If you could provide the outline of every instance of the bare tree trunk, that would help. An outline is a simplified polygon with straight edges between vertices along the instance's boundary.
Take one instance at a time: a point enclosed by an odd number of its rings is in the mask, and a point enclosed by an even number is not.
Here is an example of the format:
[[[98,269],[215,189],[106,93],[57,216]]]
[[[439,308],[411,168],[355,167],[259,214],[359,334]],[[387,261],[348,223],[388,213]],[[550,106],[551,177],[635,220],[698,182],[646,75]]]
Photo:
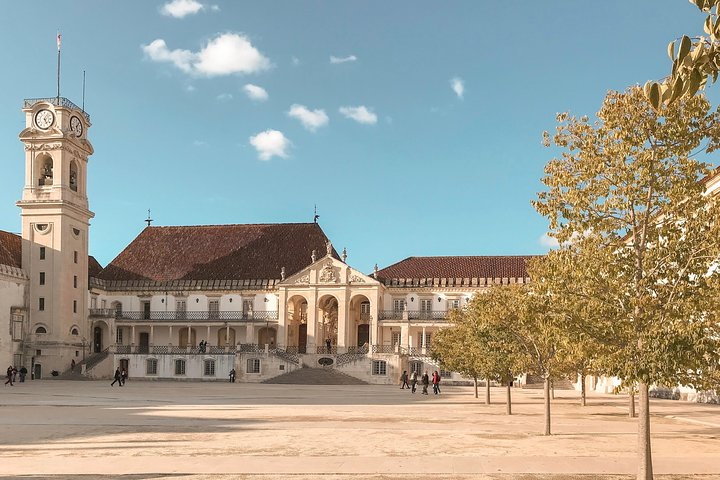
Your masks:
[[[544,380],[544,404],[545,424],[544,435],[551,435],[550,405],[550,387],[551,379],[547,375]]]
[[[635,396],[634,387],[631,387],[629,393],[629,417],[633,419],[636,415],[635,408]]]
[[[639,409],[638,432],[638,443],[639,467],[637,477],[638,480],[653,480],[653,474],[651,448],[650,429],[650,415],[649,402],[648,385],[643,383],[638,383],[639,395]]]
[[[490,405],[491,401],[490,400],[490,379],[488,378],[486,378],[486,386],[485,399],[485,403],[486,405]]]
[[[586,377],[585,372],[581,370],[580,374],[581,380],[580,378],[581,386],[581,406],[586,406]]]
[[[477,376],[475,376],[473,377],[474,381],[474,388],[475,398],[478,398],[478,381]]]
[[[512,415],[511,400],[511,388],[510,383],[511,382],[507,381],[506,392],[507,392],[506,407],[506,414],[508,415]]]

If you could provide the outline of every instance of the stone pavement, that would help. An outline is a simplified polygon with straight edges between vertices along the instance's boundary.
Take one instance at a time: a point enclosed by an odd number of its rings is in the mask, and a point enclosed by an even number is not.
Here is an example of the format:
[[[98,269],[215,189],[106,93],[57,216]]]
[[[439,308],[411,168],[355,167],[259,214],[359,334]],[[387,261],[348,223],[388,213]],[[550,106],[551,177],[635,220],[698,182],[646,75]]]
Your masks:
[[[558,391],[553,406],[553,437],[542,437],[542,392],[514,389],[514,416],[504,416],[504,389],[493,389],[493,404],[487,407],[474,398],[469,387],[446,387],[440,396],[413,395],[394,386],[323,386],[170,382],[128,382],[124,388],[110,387],[108,382],[47,381],[33,381],[0,391],[0,399],[6,426],[0,430],[0,477],[7,478],[30,475],[42,478],[66,474],[75,478],[99,478],[107,473],[114,478],[262,478],[383,479],[434,478],[452,480],[472,478],[536,478],[569,479],[585,473],[584,478],[629,478],[635,471],[636,421],[626,417],[626,396],[590,396],[588,407],[579,407],[577,392]],[[673,475],[671,479],[701,474],[703,479],[720,478],[720,407],[654,399],[652,426],[655,473]]]

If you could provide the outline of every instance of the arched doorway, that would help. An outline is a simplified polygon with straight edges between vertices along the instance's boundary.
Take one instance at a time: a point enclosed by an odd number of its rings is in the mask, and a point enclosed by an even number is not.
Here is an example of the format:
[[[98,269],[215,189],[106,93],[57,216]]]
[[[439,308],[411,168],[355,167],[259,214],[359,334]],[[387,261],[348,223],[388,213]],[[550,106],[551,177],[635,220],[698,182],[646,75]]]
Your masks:
[[[234,328],[229,328],[229,337],[228,334],[228,329],[224,328],[218,329],[218,341],[217,345],[221,347],[228,345],[235,345],[235,339],[236,337]]]
[[[351,299],[350,306],[350,326],[351,332],[350,343],[360,347],[366,344],[370,344],[371,338],[370,327],[372,319],[370,312],[370,300],[364,295],[356,295]]]
[[[273,348],[276,344],[276,329],[272,327],[263,327],[259,329],[258,336],[258,345],[263,348],[266,344]]]
[[[330,353],[336,352],[338,336],[338,299],[331,295],[327,295],[320,298],[318,302],[318,309],[316,333],[317,352]]]
[[[99,326],[95,326],[93,330],[93,352],[98,353],[102,352],[103,348],[103,329]]]
[[[300,295],[294,295],[288,299],[287,308],[287,327],[286,331],[287,338],[286,345],[290,351],[297,348],[298,353],[306,353],[307,347],[307,322],[308,316],[307,312],[308,304],[306,298]]]

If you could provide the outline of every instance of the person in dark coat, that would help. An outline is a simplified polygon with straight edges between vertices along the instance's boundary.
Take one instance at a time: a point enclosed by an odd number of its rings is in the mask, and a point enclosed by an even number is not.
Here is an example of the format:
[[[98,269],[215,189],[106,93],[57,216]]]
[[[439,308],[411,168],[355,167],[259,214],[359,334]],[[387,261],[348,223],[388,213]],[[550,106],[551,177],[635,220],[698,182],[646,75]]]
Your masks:
[[[23,383],[25,382],[25,378],[28,372],[26,367],[24,366],[23,365],[19,371],[20,378],[20,382]]]
[[[416,391],[417,381],[417,374],[414,370],[411,374],[410,379],[411,389],[411,393],[413,393],[413,395]]]
[[[74,359],[72,359],[71,362],[70,366],[71,370],[71,372],[75,372],[74,371],[76,364]]]
[[[422,394],[427,395],[428,395],[428,387],[430,383],[429,376],[427,371],[425,371],[425,372],[422,376],[421,382],[423,386]]]
[[[236,373],[235,369],[231,369],[231,370],[229,373],[229,380],[231,383],[235,383]]]
[[[128,377],[127,371],[124,368],[121,372],[121,386],[125,386],[124,385]]]
[[[122,386],[122,382],[121,373],[119,367],[117,367],[115,373],[113,382],[109,385],[113,386],[116,382],[120,385],[118,386]]]
[[[403,371],[402,376],[401,374],[400,380],[402,383],[401,389],[410,388],[409,384],[408,383],[408,378],[407,371]]]
[[[7,369],[7,379],[5,383],[5,385],[10,384],[10,386],[14,386],[13,383],[13,367],[11,366],[10,365]]]

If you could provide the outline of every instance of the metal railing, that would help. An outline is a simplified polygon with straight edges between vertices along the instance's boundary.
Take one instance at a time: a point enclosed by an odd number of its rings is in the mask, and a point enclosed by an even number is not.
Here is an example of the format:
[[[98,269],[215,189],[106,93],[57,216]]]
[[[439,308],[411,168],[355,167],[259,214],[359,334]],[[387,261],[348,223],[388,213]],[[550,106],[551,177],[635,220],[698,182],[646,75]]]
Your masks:
[[[316,353],[319,354],[337,354],[337,346],[329,346],[331,347],[323,346],[318,346],[320,345],[316,346]]]
[[[372,353],[390,354],[394,354],[397,353],[399,347],[396,345],[373,345],[372,348]]]
[[[366,313],[362,312],[364,313],[360,313],[360,318],[359,316],[360,321],[371,321],[372,319],[372,317],[370,313]]]
[[[118,315],[118,320],[173,321],[177,320],[182,321],[220,321],[222,322],[227,321],[250,322],[254,321],[269,322],[276,322],[278,318],[278,311],[263,311],[253,312],[231,311],[219,311],[208,310],[204,311],[123,311]]]
[[[387,310],[379,312],[379,320],[419,320],[423,321],[440,320],[446,320],[449,311],[440,310],[442,311],[421,311],[417,310],[413,311]]]
[[[115,317],[116,315],[116,310],[113,308],[90,308],[89,311],[89,315],[92,316],[111,317]]]
[[[298,365],[300,362],[299,356],[295,353],[290,352],[279,348],[273,348],[268,351],[272,354],[276,356],[281,359],[294,364]]]
[[[347,353],[340,354],[336,358],[336,365],[339,366],[365,358],[368,352],[367,344],[359,347],[348,347]]]
[[[64,97],[46,97],[44,98],[36,98],[24,99],[23,104],[23,108],[30,108],[36,104],[41,102],[48,103],[55,106],[59,106],[73,109],[81,111],[89,123],[90,117],[82,108],[78,106],[68,99]]]
[[[399,320],[403,319],[403,313],[405,312],[398,310],[384,310],[378,312],[379,316],[379,320],[394,319],[399,319]]]

